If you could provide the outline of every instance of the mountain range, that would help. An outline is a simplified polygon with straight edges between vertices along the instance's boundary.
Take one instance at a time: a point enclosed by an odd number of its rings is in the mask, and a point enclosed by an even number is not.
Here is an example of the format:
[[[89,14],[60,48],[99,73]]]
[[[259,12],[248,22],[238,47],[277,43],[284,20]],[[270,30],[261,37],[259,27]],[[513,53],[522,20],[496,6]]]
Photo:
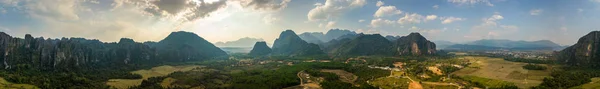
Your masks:
[[[220,42],[216,42],[215,45],[219,47],[251,47],[253,46],[255,42],[264,41],[263,39],[257,38],[244,37],[234,41]]]
[[[510,40],[492,39],[482,39],[484,40],[479,40],[462,44],[453,43],[448,41],[438,41],[435,43],[439,43],[440,49],[451,50],[560,50],[564,48],[565,48],[565,46],[561,46],[553,42],[548,40],[530,41],[514,41]]]
[[[28,34],[23,38],[25,39],[13,37],[0,31],[0,53],[5,55],[0,55],[0,59],[3,63],[0,64],[5,69],[11,69],[23,67],[31,67],[43,70],[52,70],[57,69],[64,70],[81,68],[86,67],[98,67],[115,66],[130,65],[151,64],[155,64],[163,62],[173,62],[197,60],[203,60],[223,56],[227,56],[227,54],[212,44],[195,34],[188,32],[174,32],[160,42],[153,42],[139,43],[127,38],[123,38],[117,43],[104,43],[98,40],[90,40],[82,38],[71,38],[53,39],[35,38]]]
[[[357,34],[356,32],[348,30],[332,29],[330,30],[326,32],[328,33],[316,32],[306,32],[298,35],[301,39],[309,43],[319,44],[331,41],[331,40],[336,39],[342,36],[347,35],[353,35]]]

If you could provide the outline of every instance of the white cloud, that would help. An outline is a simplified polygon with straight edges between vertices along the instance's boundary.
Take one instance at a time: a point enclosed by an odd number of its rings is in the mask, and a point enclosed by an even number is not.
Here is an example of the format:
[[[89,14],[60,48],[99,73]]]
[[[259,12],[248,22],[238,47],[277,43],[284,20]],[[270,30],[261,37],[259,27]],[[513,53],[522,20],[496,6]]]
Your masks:
[[[577,11],[579,13],[583,12],[584,10],[580,8],[578,8]]]
[[[405,13],[405,16],[400,18],[397,22],[400,24],[416,23],[418,23],[422,22],[422,21],[425,17],[421,15],[415,13],[409,14],[411,13],[407,13],[406,15]]]
[[[399,10],[394,6],[381,6],[383,7],[379,7],[379,8],[375,13],[373,16],[375,17],[379,17],[390,16],[397,15],[402,13],[403,12]]]
[[[376,3],[376,7],[377,5],[379,7],[384,5],[385,4],[381,1],[379,1]]]
[[[434,9],[438,9],[439,7],[439,5],[435,5],[431,7]]]
[[[370,26],[375,28],[378,27],[386,25],[390,25],[394,24],[395,21],[382,19],[380,18],[375,19],[371,20]]]
[[[449,2],[460,5],[469,5],[482,4],[486,4],[488,6],[495,6],[488,0],[448,0],[448,2]]]
[[[364,0],[326,0],[324,5],[318,5],[314,8],[309,11],[307,16],[310,21],[327,20],[331,18],[331,17],[335,17],[341,15],[347,11],[351,10],[355,8],[364,6],[366,3],[366,1]]]
[[[269,14],[269,15],[264,16],[263,18],[263,22],[268,25],[270,25],[274,23],[275,22],[279,21],[279,19]]]
[[[364,19],[360,19],[360,20],[357,21],[359,22],[364,22],[365,20]]]
[[[437,15],[428,15],[427,17],[426,15],[426,20],[435,20],[437,17]]]
[[[544,11],[541,9],[534,9],[530,11],[530,15],[539,15]]]
[[[511,25],[507,25],[499,24],[498,21],[503,19],[505,18],[498,13],[495,14],[487,18],[483,18],[482,21],[482,23],[480,25],[474,26],[471,28],[471,33],[470,35],[466,35],[465,38],[477,39],[481,39],[485,38],[494,39],[497,37],[503,36],[503,35],[507,34],[511,34],[515,32],[518,32],[519,28],[518,26]]]
[[[333,28],[336,24],[336,22],[334,21],[329,21],[326,26],[328,28]]]
[[[444,24],[448,24],[453,23],[451,22],[462,21],[466,19],[464,18],[450,17],[442,17],[441,20],[442,18],[442,22],[440,23]]]

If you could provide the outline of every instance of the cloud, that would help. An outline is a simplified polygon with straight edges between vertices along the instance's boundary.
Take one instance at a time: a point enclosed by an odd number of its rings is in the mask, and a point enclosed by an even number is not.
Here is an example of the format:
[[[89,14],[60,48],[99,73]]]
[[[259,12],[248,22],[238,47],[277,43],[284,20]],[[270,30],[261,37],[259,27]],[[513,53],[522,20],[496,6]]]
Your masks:
[[[464,18],[450,17],[443,17],[441,18],[442,22],[440,23],[445,24],[449,24],[453,22],[460,21],[462,21],[466,19]]]
[[[428,15],[427,17],[426,15],[426,20],[434,20],[439,16],[433,15]]]
[[[399,10],[394,6],[381,6],[383,7],[379,7],[379,8],[375,13],[373,16],[375,17],[379,17],[390,16],[397,15],[402,13],[403,12]]]
[[[583,12],[584,10],[580,8],[578,8],[577,11],[579,13]]]
[[[380,7],[384,5],[385,4],[381,1],[378,1],[376,4],[376,6]]]
[[[346,12],[355,8],[364,6],[366,3],[366,1],[364,0],[326,0],[324,5],[315,5],[317,6],[309,11],[307,16],[308,16],[309,21],[327,20],[330,19],[332,17],[336,17],[342,15]]]
[[[439,7],[439,5],[435,5],[431,7],[434,9],[438,9]]]
[[[406,13],[405,16],[400,18],[397,22],[397,23],[401,24],[416,23],[420,23],[424,21],[434,20],[436,20],[434,19],[438,17],[435,15],[429,15],[426,17],[416,13],[409,14],[411,13]]]
[[[483,18],[481,24],[474,26],[471,29],[471,33],[470,35],[466,35],[465,38],[478,39],[488,38],[491,39],[495,39],[495,37],[503,36],[503,35],[507,34],[511,34],[515,32],[518,32],[519,28],[518,26],[511,25],[507,25],[499,24],[498,21],[503,19],[505,18],[498,13],[495,14],[487,18]]]
[[[364,19],[360,19],[360,20],[357,21],[359,22],[364,22],[365,20]]]
[[[273,17],[273,16],[269,14],[269,15],[264,16],[263,18],[263,22],[268,25],[270,25],[277,21],[279,21],[279,19],[275,17]]]
[[[200,18],[207,17],[210,13],[215,11],[226,6],[226,0],[222,0],[214,2],[207,2],[203,0],[199,0],[199,2],[195,2],[194,0],[158,0],[156,1],[145,1],[147,2],[144,11],[151,14],[155,16],[176,17],[185,17],[181,19],[183,19],[189,21],[191,21],[196,20]]]
[[[336,22],[334,21],[329,21],[326,26],[328,28],[333,28],[336,24]]]
[[[280,10],[288,6],[286,5],[292,0],[243,0],[241,1],[247,3],[243,5],[246,7],[252,7],[257,10]]]
[[[535,9],[530,11],[530,15],[539,15],[544,11],[541,9]]]
[[[460,5],[469,5],[482,4],[486,4],[488,6],[495,6],[488,0],[448,0],[448,2],[449,2]]]
[[[371,20],[370,26],[375,28],[386,25],[390,25],[394,24],[395,21],[382,19],[380,18],[375,19]]]

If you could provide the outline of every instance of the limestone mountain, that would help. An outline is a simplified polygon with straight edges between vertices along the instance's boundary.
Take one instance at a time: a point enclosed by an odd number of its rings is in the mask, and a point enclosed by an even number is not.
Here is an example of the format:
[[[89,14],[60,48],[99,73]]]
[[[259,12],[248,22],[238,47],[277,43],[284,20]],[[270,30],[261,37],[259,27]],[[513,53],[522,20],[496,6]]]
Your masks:
[[[393,48],[397,53],[399,55],[411,55],[415,56],[424,55],[431,55],[436,53],[436,44],[428,40],[420,34],[418,33],[411,33],[407,36],[405,36],[401,37],[393,43]]]
[[[593,31],[580,38],[577,43],[560,51],[558,55],[558,61],[571,65],[584,66],[589,66],[597,68],[600,67],[600,31]]]
[[[253,46],[255,42],[261,41],[265,41],[263,39],[257,38],[244,37],[234,41],[220,42],[215,43],[216,46],[221,47],[251,47]]]
[[[190,32],[179,31],[177,32],[173,32],[164,39],[154,45],[158,51],[160,55],[161,58],[168,59],[175,61],[182,61],[203,60],[218,57],[227,56],[227,53],[222,50],[211,43],[207,41],[201,37],[195,34]]]
[[[279,37],[275,41],[272,48],[272,55],[283,56],[301,56],[320,55],[325,53],[320,49],[318,45],[310,43],[307,42],[301,39],[294,31],[290,30],[286,30],[281,33]]]
[[[1,52],[0,59],[2,62],[0,66],[5,69],[33,68],[41,70],[65,70],[95,67],[101,66],[107,68],[111,68],[111,66],[117,66],[135,64],[141,64],[161,62],[155,58],[155,50],[141,43],[137,43],[130,39],[124,38],[118,43],[104,43],[97,40],[91,40],[80,38],[45,39],[41,37],[39,38],[33,38],[31,35],[27,34],[24,39],[20,38],[14,38],[7,34],[0,31],[0,54]]]
[[[270,54],[272,52],[271,48],[268,47],[266,43],[267,42],[256,42],[254,46],[250,52],[249,55],[258,56],[262,56]]]
[[[362,34],[364,35],[360,35],[356,38],[350,41],[342,43],[341,45],[333,49],[333,51],[329,53],[336,56],[346,56],[350,55],[355,56],[359,56],[380,55],[394,55],[394,50],[391,48],[393,43],[379,34],[365,34],[367,35]]]

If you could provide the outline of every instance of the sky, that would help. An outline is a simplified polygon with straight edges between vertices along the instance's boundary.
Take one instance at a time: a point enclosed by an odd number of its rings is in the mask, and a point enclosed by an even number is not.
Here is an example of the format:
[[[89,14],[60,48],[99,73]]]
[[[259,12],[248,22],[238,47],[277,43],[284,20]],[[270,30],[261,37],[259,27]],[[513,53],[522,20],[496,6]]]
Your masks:
[[[160,41],[173,31],[186,31],[193,32],[211,42],[231,41],[246,37],[261,38],[271,44],[283,30],[292,29],[298,34],[305,32],[324,32],[336,28],[371,34],[394,35],[403,36],[413,32],[419,32],[430,40],[437,41],[466,42],[484,39],[502,39],[531,41],[540,40],[550,40],[561,45],[572,45],[582,36],[592,31],[600,30],[600,0],[0,0],[0,31],[16,37],[22,37],[26,34],[30,34],[36,37],[54,38],[69,37],[80,37],[108,42],[114,42],[122,38],[131,38],[138,42],[153,41]]]

